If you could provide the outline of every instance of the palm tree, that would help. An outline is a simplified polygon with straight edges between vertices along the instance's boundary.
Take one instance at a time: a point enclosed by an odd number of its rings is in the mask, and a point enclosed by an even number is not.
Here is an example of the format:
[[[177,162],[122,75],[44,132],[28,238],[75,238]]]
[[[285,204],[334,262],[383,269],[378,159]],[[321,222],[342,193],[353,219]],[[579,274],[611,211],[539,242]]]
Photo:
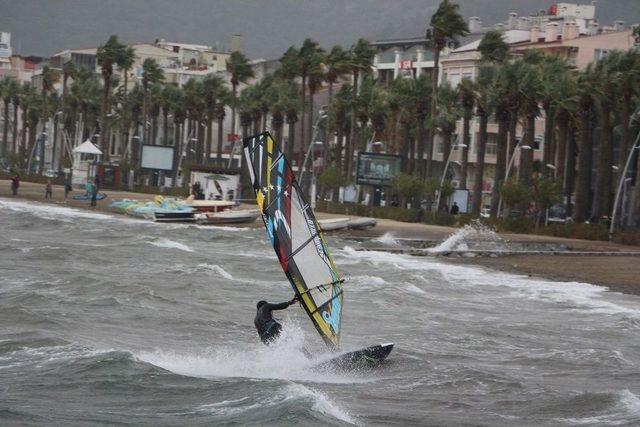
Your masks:
[[[435,116],[437,105],[437,91],[439,71],[439,63],[442,50],[448,46],[457,46],[459,43],[458,39],[470,33],[466,22],[459,12],[459,5],[454,3],[450,3],[449,0],[442,0],[438,8],[431,18],[430,23],[430,27],[426,32],[426,36],[433,48],[434,52],[434,67],[432,70],[432,87],[431,114]],[[433,132],[429,133],[429,146],[433,146]],[[427,176],[431,176],[431,171],[428,167]]]
[[[612,205],[613,161],[613,115],[616,104],[617,92],[616,78],[614,69],[616,56],[609,58],[604,58],[596,63],[594,70],[599,90],[595,93],[596,109],[600,130],[597,170],[594,195],[592,216],[599,218],[610,214]]]
[[[8,137],[9,115],[9,105],[11,101],[11,94],[9,86],[12,80],[8,79],[3,79],[5,80],[0,81],[0,98],[2,98],[4,105],[4,110],[3,117],[4,121],[3,132],[2,146],[0,146],[0,158],[5,157],[7,149],[8,143],[7,139]]]
[[[324,61],[325,69],[324,79],[329,85],[328,94],[329,100],[328,98],[329,105],[332,101],[333,97],[333,87],[335,83],[337,83],[340,78],[350,72],[349,52],[339,45],[335,45],[326,56]]]
[[[68,89],[68,78],[75,79],[77,75],[77,70],[75,65],[73,61],[68,61],[63,64],[62,68],[63,78],[63,98],[67,97]]]
[[[301,78],[301,87],[300,102],[301,106],[300,109],[301,113],[300,120],[302,132],[301,157],[306,151],[308,141],[311,137],[310,133],[306,136],[307,130],[305,126],[306,100],[306,90],[308,82],[307,79],[311,73],[317,73],[324,53],[323,49],[319,47],[318,43],[310,38],[306,38],[298,51],[298,59],[297,63],[299,68],[299,75]],[[313,118],[310,114],[309,121],[310,124],[309,129],[313,128]]]
[[[520,83],[520,99],[522,100],[521,113],[523,117],[525,127],[523,138],[523,144],[521,145],[520,162],[519,179],[522,184],[528,188],[531,186],[533,177],[533,160],[535,137],[535,122],[536,118],[539,114],[540,86],[540,77],[538,57],[533,55],[529,56],[526,55],[524,61],[524,71]]]
[[[112,35],[108,40],[105,45],[99,47],[96,56],[97,61],[100,66],[103,79],[102,113],[101,122],[100,146],[105,158],[108,158],[108,131],[107,116],[110,110],[109,105],[109,101],[111,93],[111,88],[113,68],[122,57],[125,46],[119,43],[117,35]]]
[[[143,124],[143,141],[148,144],[149,132],[147,124],[149,109],[149,102],[148,95],[149,85],[158,83],[164,80],[164,73],[154,58],[148,58],[144,60],[142,67],[143,102],[143,116],[142,120]]]
[[[425,142],[425,123],[429,109],[429,95],[433,93],[429,79],[424,73],[421,76],[411,81],[413,90],[415,95],[414,100],[414,109],[416,117],[417,159],[417,173],[420,178],[424,180],[431,175],[433,156],[433,139],[429,142]],[[427,149],[427,154],[426,171],[424,160],[425,147]]]
[[[545,125],[542,176],[548,176],[549,169],[546,165],[554,163],[556,147],[554,140],[554,131],[555,125],[554,121],[556,108],[559,101],[558,93],[563,89],[560,84],[564,83],[564,76],[569,70],[564,60],[558,56],[546,56],[541,64],[540,71],[540,103],[545,114]]]
[[[592,122],[594,113],[595,103],[594,95],[597,91],[597,84],[592,66],[588,66],[586,70],[578,74],[578,115],[580,127],[580,137],[578,151],[578,171],[575,206],[575,211],[573,219],[577,222],[583,222],[589,218],[589,206],[591,187],[592,151]]]
[[[459,93],[458,88],[454,88],[447,82],[438,88],[438,114],[435,118],[435,124],[443,139],[443,159],[446,160],[449,156],[452,145],[452,137],[456,129],[456,123],[462,117],[462,112],[459,100]]]
[[[224,120],[226,116],[226,106],[230,104],[230,93],[227,88],[223,86],[220,89],[218,93],[218,99],[216,105],[215,114],[217,121],[217,158],[218,162],[221,162],[222,160],[224,129]]]
[[[344,84],[337,93],[329,107],[329,116],[332,123],[331,125],[336,131],[336,141],[337,141],[332,158],[332,165],[336,167],[340,170],[343,170],[342,155],[345,132],[348,120],[348,115],[351,108],[352,88],[350,84]]]
[[[184,145],[182,139],[184,122],[186,118],[186,112],[184,91],[180,88],[176,88],[167,94],[170,99],[170,107],[173,114],[174,130],[174,154],[172,180],[172,186],[175,187],[179,170],[179,165],[184,149]]]
[[[205,103],[207,127],[207,136],[205,154],[205,161],[209,163],[211,155],[211,151],[213,144],[213,122],[216,117],[216,109],[220,92],[224,86],[224,82],[220,77],[211,75],[204,79],[203,84],[203,94],[205,99]]]
[[[352,102],[352,108],[355,109],[356,101],[358,94],[358,81],[361,74],[370,74],[375,51],[368,40],[361,38],[351,47],[350,54],[349,64],[353,79]],[[350,127],[350,135],[347,141],[345,167],[347,180],[351,177],[352,172],[353,152],[354,145],[356,142],[356,112],[352,110]]]
[[[476,89],[476,112],[479,117],[479,135],[477,148],[475,178],[472,205],[472,213],[475,217],[479,216],[482,208],[482,199],[484,168],[484,161],[486,148],[486,144],[488,137],[487,129],[489,116],[493,113],[495,99],[494,86],[496,79],[497,70],[495,66],[487,65],[482,65],[479,70],[477,80],[475,85]]]
[[[254,72],[248,62],[248,60],[245,55],[238,51],[232,53],[227,61],[226,69],[230,76],[230,81],[232,86],[231,101],[231,108],[232,112],[231,123],[231,133],[233,136],[235,145],[236,123],[236,113],[238,100],[237,97],[237,88],[240,83],[245,83],[250,79],[254,77]],[[233,147],[232,151],[231,155],[233,155]]]
[[[123,83],[122,88],[123,94],[122,99],[124,100],[128,99],[127,95],[128,91],[128,84],[129,72],[133,67],[136,58],[135,49],[130,46],[126,46],[123,51],[122,49],[121,56],[117,61],[118,67],[122,72],[123,76]],[[130,103],[124,102],[121,109],[122,123],[123,121],[122,132],[122,139],[124,142],[125,146],[128,146],[129,140],[129,128],[131,112],[130,109]]]
[[[468,153],[471,145],[470,128],[470,123],[475,105],[475,92],[473,80],[467,78],[463,78],[459,86],[460,101],[463,109],[462,138],[462,144],[466,146],[462,150],[462,168],[460,184],[460,189],[467,189],[468,167]]]
[[[503,33],[495,30],[491,30],[484,35],[478,47],[478,51],[480,52],[482,60],[486,62],[497,64],[503,63],[509,58],[509,45],[504,40]]]
[[[18,117],[20,106],[21,95],[22,87],[19,83],[11,79],[9,85],[7,89],[10,94],[11,100],[13,107],[13,122],[12,143],[12,147],[11,151],[16,153],[18,149],[17,145],[18,127]]]

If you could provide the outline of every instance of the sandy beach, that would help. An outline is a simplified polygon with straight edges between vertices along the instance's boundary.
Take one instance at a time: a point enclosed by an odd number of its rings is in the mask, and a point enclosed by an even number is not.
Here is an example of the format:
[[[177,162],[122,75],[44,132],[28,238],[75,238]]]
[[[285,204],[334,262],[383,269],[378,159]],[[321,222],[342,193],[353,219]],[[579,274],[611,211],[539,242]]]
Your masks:
[[[608,242],[568,239],[545,236],[500,233],[499,236],[507,242],[515,242],[525,244],[545,244],[562,245],[572,251],[581,252],[603,252],[603,255],[582,256],[578,255],[550,255],[542,254],[520,255],[511,255],[496,257],[458,257],[446,258],[449,262],[479,265],[498,270],[533,276],[543,277],[557,281],[571,281],[584,282],[608,287],[616,291],[640,295],[640,252],[640,248]],[[376,227],[368,230],[343,232],[345,235],[363,240],[376,238],[386,234],[398,239],[422,240],[432,243],[440,242],[457,231],[457,228],[402,222],[385,219],[379,219]],[[53,197],[46,201],[44,197],[45,189],[44,184],[21,182],[18,198],[52,204],[114,212],[108,205],[113,199],[131,198],[141,200],[151,200],[154,195],[124,191],[100,190],[107,194],[107,198],[98,202],[95,208],[90,207],[89,201],[72,200],[72,195],[80,193],[76,190],[65,199],[63,186],[53,186]],[[0,181],[0,197],[11,198],[10,181]],[[639,256],[618,256],[604,255],[608,252],[637,252]],[[341,217],[345,216],[318,212],[318,219]],[[251,226],[258,227],[262,224],[258,221]],[[245,207],[253,209],[253,204]]]

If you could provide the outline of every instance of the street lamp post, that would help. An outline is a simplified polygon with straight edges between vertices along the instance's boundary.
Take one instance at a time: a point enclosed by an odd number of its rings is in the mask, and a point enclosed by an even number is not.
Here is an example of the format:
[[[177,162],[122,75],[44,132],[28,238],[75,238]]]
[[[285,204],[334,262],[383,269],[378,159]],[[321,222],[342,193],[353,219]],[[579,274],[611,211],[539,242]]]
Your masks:
[[[505,183],[509,177],[510,171],[514,163],[516,155],[518,152],[518,146],[522,149],[527,150],[532,149],[532,147],[528,145],[521,145],[521,141],[519,141],[514,148],[513,153],[506,170],[505,175]],[[500,196],[498,204],[498,217],[501,217],[502,209],[502,191],[500,191]]]
[[[442,190],[446,176],[447,171],[455,148],[467,148],[467,144],[456,144],[452,146],[443,171],[439,185],[437,201],[435,207],[436,212],[439,207],[441,199]]]
[[[625,166],[622,173],[621,173],[616,194],[614,201],[613,211],[612,211],[610,228],[609,231],[609,237],[610,241],[613,237],[613,234],[615,230],[615,225],[617,213],[621,191],[625,181],[626,175],[632,159],[634,151],[640,148],[640,132],[639,131],[636,139],[630,151],[626,161]]]

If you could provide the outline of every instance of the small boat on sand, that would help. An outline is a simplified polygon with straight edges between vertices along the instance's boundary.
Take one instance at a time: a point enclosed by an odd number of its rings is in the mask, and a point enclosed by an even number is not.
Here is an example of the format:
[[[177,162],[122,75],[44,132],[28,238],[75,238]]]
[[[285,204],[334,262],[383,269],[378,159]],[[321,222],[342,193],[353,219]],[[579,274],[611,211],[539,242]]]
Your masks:
[[[237,204],[231,201],[207,200],[195,200],[191,197],[187,199],[185,204],[193,209],[197,212],[219,212],[231,209]]]
[[[196,221],[198,224],[205,225],[233,224],[250,223],[254,222],[260,215],[260,210],[256,209],[245,209],[241,210],[227,210],[219,212],[204,212],[195,214]]]
[[[318,220],[318,222],[321,227],[323,231],[334,231],[342,229],[347,228],[350,220],[349,218],[334,218],[330,219]]]
[[[360,230],[375,227],[377,223],[377,219],[366,217],[362,218],[355,218],[350,220],[348,224],[348,229],[355,229]]]

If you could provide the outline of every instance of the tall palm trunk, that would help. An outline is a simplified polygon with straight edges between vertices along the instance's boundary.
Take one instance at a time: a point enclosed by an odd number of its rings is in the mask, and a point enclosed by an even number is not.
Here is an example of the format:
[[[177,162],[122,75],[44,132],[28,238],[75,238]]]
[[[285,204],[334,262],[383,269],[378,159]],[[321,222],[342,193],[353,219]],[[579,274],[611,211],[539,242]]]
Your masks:
[[[219,163],[222,159],[223,144],[224,132],[223,124],[224,122],[224,116],[218,116],[217,142],[217,153],[216,157]]]
[[[431,159],[428,153],[428,157],[425,172],[425,161],[424,157],[425,151],[425,124],[424,124],[426,117],[424,114],[419,114],[418,117],[416,129],[416,136],[417,144],[416,169],[419,177],[424,180],[428,176],[430,176]]]
[[[517,145],[517,124],[518,116],[517,111],[510,110],[509,115],[509,134],[508,141],[507,156],[509,162],[514,154],[515,148]]]
[[[0,146],[0,157],[4,157],[6,154],[8,146],[8,142],[7,140],[8,136],[9,116],[9,102],[4,100],[4,120],[3,133],[2,146]]]
[[[354,148],[353,146],[357,138],[356,134],[357,132],[356,127],[356,118],[355,109],[358,91],[358,86],[359,72],[356,68],[353,71],[353,82],[352,105],[352,111],[350,123],[350,130],[349,139],[347,140],[345,166],[345,174],[348,181],[351,177],[352,173],[352,164]]]
[[[294,157],[295,140],[295,136],[296,122],[293,118],[289,117],[287,118],[288,128],[288,137],[286,149],[287,157],[291,163]]]
[[[568,139],[569,135],[568,128],[568,121],[564,118],[559,119],[557,124],[558,132],[556,156],[554,164],[556,166],[555,175],[560,181],[563,190],[563,192],[566,186],[565,177],[565,168],[567,160],[568,144]]]
[[[342,170],[343,163],[342,160],[342,154],[344,139],[345,132],[344,131],[344,122],[341,120],[336,123],[336,144],[334,157],[332,163],[336,167],[340,170]]]
[[[437,95],[439,75],[439,63],[442,48],[436,44],[434,51],[434,67],[432,70],[432,86],[431,105],[429,113],[431,117],[435,117],[437,109]],[[426,177],[429,178],[432,176],[435,130],[434,126],[431,126],[428,133],[427,148],[427,156]]]
[[[172,182],[172,187],[175,187],[177,183],[177,179],[179,170],[178,165],[180,161],[182,154],[183,147],[181,141],[182,127],[180,123],[174,121],[174,148]]]
[[[301,84],[300,117],[300,137],[301,141],[299,149],[300,164],[302,162],[306,151],[306,144],[307,144],[305,136],[306,132],[305,122],[306,118],[305,116],[306,112],[306,87],[307,77],[305,71],[301,75]]]
[[[210,162],[213,143],[213,112],[207,115],[206,143],[205,152],[205,164]]]
[[[620,153],[618,163],[619,171],[622,172],[624,168],[627,159],[630,142],[630,114],[632,100],[629,94],[625,93],[623,96],[623,100],[621,108],[620,119]]]
[[[576,148],[575,137],[575,132],[572,125],[570,125],[567,132],[568,134],[566,146],[566,166],[564,170],[563,182],[564,182],[564,194],[566,199],[567,209],[567,217],[571,217],[573,214],[573,209],[572,196],[574,187],[575,175]]]
[[[314,93],[309,89],[309,113],[307,127],[306,138],[309,144],[312,145],[314,144],[313,138],[314,136],[314,126],[315,122],[314,117]],[[309,149],[307,146],[307,150]],[[305,153],[306,155],[306,150]]]
[[[611,199],[612,177],[613,153],[612,135],[613,131],[611,123],[611,118],[610,111],[605,111],[601,116],[601,128],[600,149],[598,155],[598,163],[597,176],[594,197],[594,204],[593,215],[597,218],[610,215],[612,202]]]
[[[13,122],[12,143],[12,152],[16,153],[18,150],[17,151],[18,133],[18,123],[19,105],[16,103],[14,103],[13,108]]]
[[[465,146],[462,150],[462,167],[460,184],[460,188],[464,190],[468,189],[467,188],[468,170],[468,155],[470,147],[471,142],[470,133],[470,122],[472,113],[470,108],[465,108],[463,115],[463,127],[462,131],[463,135],[463,143]]]
[[[480,216],[482,205],[483,178],[484,174],[484,164],[486,145],[488,135],[487,133],[488,117],[485,111],[479,110],[479,116],[480,120],[479,129],[479,136],[477,149],[476,166],[474,188],[473,194],[472,215],[477,217]]]
[[[524,144],[521,146],[520,157],[520,163],[519,179],[522,184],[528,188],[531,187],[533,176],[533,159],[535,135],[535,116],[532,114],[527,114],[525,124]]]
[[[545,123],[544,140],[543,155],[542,176],[546,177],[550,175],[549,167],[546,166],[551,163],[554,158],[554,120],[553,113],[550,107],[546,105],[545,112]]]
[[[589,217],[589,207],[591,184],[592,154],[591,121],[589,117],[590,112],[582,112],[580,122],[580,139],[578,153],[578,173],[576,193],[575,210],[574,220],[577,222],[585,222]]]
[[[496,145],[497,143],[497,153],[493,191],[492,189],[491,210],[491,217],[498,217],[498,206],[502,184],[504,180],[506,170],[508,145],[507,136],[509,124],[509,116],[507,112],[503,111],[497,113],[498,117],[498,131]]]
[[[106,162],[109,158],[108,135],[108,128],[107,117],[109,110],[109,98],[111,87],[111,74],[107,75],[109,76],[104,76],[103,89],[103,93],[101,121],[100,148],[103,153],[103,157]]]

